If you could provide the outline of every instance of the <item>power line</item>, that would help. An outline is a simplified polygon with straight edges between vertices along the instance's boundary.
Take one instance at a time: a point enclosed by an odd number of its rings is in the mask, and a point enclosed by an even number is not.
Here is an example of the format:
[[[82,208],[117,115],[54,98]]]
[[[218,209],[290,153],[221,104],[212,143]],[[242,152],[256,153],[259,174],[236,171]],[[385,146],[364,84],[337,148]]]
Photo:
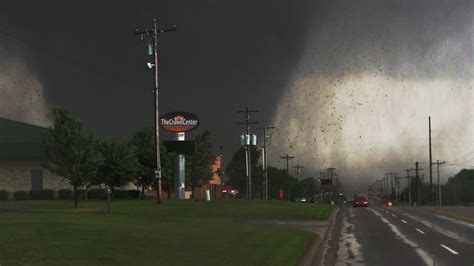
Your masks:
[[[155,144],[156,164],[155,175],[156,183],[157,203],[161,203],[161,168],[160,145],[159,122],[159,79],[158,42],[158,37],[160,33],[167,32],[176,31],[176,25],[170,28],[164,29],[159,29],[157,24],[157,20],[153,18],[152,29],[148,30],[148,29],[142,31],[136,30],[134,35],[140,35],[142,40],[145,34],[147,36],[152,40],[152,42],[149,47],[148,55],[153,57],[153,63],[148,63],[150,67],[154,69],[154,81],[153,85],[154,97],[153,101],[154,107],[154,114]]]

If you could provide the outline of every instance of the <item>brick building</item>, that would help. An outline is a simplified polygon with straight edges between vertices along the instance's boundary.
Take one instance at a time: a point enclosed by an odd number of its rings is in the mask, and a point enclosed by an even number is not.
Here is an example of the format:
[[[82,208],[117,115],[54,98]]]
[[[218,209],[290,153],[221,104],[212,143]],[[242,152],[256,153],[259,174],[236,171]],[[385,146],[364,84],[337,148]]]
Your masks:
[[[0,118],[0,190],[5,190],[10,192],[10,198],[14,192],[19,190],[28,191],[32,189],[51,189],[55,190],[72,187],[68,183],[61,178],[53,175],[47,170],[42,167],[43,158],[43,145],[41,139],[42,133],[48,129],[42,127],[11,120]]]
[[[201,186],[195,187],[195,197],[199,199],[204,199],[205,191],[209,188],[211,200],[218,199],[222,199],[223,178],[222,173],[222,166],[223,160],[222,156],[216,156],[214,162],[212,166],[213,175],[211,179],[205,184]],[[190,187],[188,187],[185,194],[185,198],[189,199],[192,193]]]

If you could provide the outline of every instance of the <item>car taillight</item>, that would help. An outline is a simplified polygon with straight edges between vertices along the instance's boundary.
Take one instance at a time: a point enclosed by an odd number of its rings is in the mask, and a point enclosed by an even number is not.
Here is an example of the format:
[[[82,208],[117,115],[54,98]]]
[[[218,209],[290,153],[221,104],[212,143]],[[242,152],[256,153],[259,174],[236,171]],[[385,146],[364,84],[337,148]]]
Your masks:
[[[366,201],[364,201],[364,204],[368,204],[368,202]]]

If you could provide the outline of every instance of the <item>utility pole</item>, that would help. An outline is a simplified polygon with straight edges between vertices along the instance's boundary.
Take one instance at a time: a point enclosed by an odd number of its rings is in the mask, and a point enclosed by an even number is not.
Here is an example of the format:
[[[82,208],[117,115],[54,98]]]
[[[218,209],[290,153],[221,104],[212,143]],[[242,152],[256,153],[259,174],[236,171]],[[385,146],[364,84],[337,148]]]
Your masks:
[[[430,205],[434,205],[433,200],[433,192],[432,167],[432,157],[431,132],[431,118],[429,115],[429,164],[430,186]]]
[[[390,172],[391,173],[386,173],[387,179],[387,183],[388,181],[388,175],[390,175],[390,193],[392,199],[393,197],[393,189],[394,185],[393,180],[393,175],[397,176],[396,175],[396,173]]]
[[[251,191],[251,182],[252,178],[251,173],[251,151],[250,130],[250,125],[252,124],[256,124],[260,123],[255,121],[253,122],[250,121],[250,113],[259,112],[259,109],[251,109],[248,105],[242,110],[236,110],[236,113],[245,113],[245,121],[243,122],[235,123],[238,125],[246,125],[246,137],[245,141],[246,161],[247,188],[247,199],[251,199],[252,196]]]
[[[304,167],[298,164],[295,166],[294,167],[296,170],[296,177],[298,183],[299,178],[299,174],[301,169],[304,169]]]
[[[410,171],[414,171],[417,169],[406,169],[405,171],[407,172],[407,176],[406,177],[408,181],[408,190],[409,206],[413,205],[412,204],[412,200],[411,183],[412,183],[411,180],[411,176],[409,174]]]
[[[417,194],[417,205],[419,206],[421,204],[420,191],[420,186],[421,180],[419,180],[419,171],[425,169],[419,169],[419,161],[415,162],[415,171],[416,175],[415,176],[416,180]]]
[[[138,29],[135,31],[135,35],[140,35],[142,40],[145,35],[153,42],[148,44],[148,55],[153,57],[153,63],[148,62],[147,64],[149,68],[154,68],[154,84],[153,88],[154,96],[154,116],[155,124],[154,122],[155,136],[156,162],[155,176],[156,182],[155,181],[156,188],[157,204],[161,203],[161,161],[160,152],[159,115],[159,72],[158,49],[158,42],[159,34],[165,32],[171,32],[176,31],[176,27],[174,24],[172,27],[163,29],[158,28],[157,21],[155,17],[152,24],[152,29],[147,29],[140,31]]]
[[[289,177],[289,160],[296,158],[294,157],[296,156],[291,156],[287,154],[284,156],[279,157],[282,159],[285,159],[286,161],[286,163],[287,173]]]
[[[327,175],[331,181],[331,202],[332,204],[334,200],[335,184],[336,184],[338,180],[337,179],[337,173],[335,172],[336,168],[327,168]]]
[[[440,184],[439,171],[439,166],[446,163],[445,161],[441,162],[440,163],[438,159],[436,162],[437,168],[437,177],[438,181],[437,179],[438,185],[438,205],[441,206],[442,204],[442,199],[441,195],[442,196]]]
[[[266,140],[268,136],[267,135],[267,130],[271,129],[275,129],[275,127],[273,126],[267,126],[264,122],[264,126],[261,128],[256,128],[259,130],[263,130],[263,160],[264,180],[264,199],[267,200],[268,200],[268,180],[267,161],[267,155],[268,153],[267,148],[267,144]]]
[[[297,198],[299,198],[298,184],[299,180],[299,174],[301,169],[304,169],[304,167],[298,164],[295,166],[294,167],[296,170],[296,178],[297,184],[296,191],[297,195],[296,193]]]

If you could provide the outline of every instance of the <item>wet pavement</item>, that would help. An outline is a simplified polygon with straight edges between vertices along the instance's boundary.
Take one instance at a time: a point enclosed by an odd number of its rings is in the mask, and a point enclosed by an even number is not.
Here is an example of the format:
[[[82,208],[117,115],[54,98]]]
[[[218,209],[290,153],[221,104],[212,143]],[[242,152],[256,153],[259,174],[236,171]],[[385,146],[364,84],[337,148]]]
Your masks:
[[[347,205],[342,211],[343,215],[338,244],[337,257],[335,263],[325,265],[470,265],[474,265],[474,224],[464,220],[443,216],[429,208],[405,207],[384,207],[373,202],[366,208],[355,208]],[[472,209],[467,208],[457,208],[455,214],[459,215],[468,216]],[[449,207],[442,210],[448,211]]]

